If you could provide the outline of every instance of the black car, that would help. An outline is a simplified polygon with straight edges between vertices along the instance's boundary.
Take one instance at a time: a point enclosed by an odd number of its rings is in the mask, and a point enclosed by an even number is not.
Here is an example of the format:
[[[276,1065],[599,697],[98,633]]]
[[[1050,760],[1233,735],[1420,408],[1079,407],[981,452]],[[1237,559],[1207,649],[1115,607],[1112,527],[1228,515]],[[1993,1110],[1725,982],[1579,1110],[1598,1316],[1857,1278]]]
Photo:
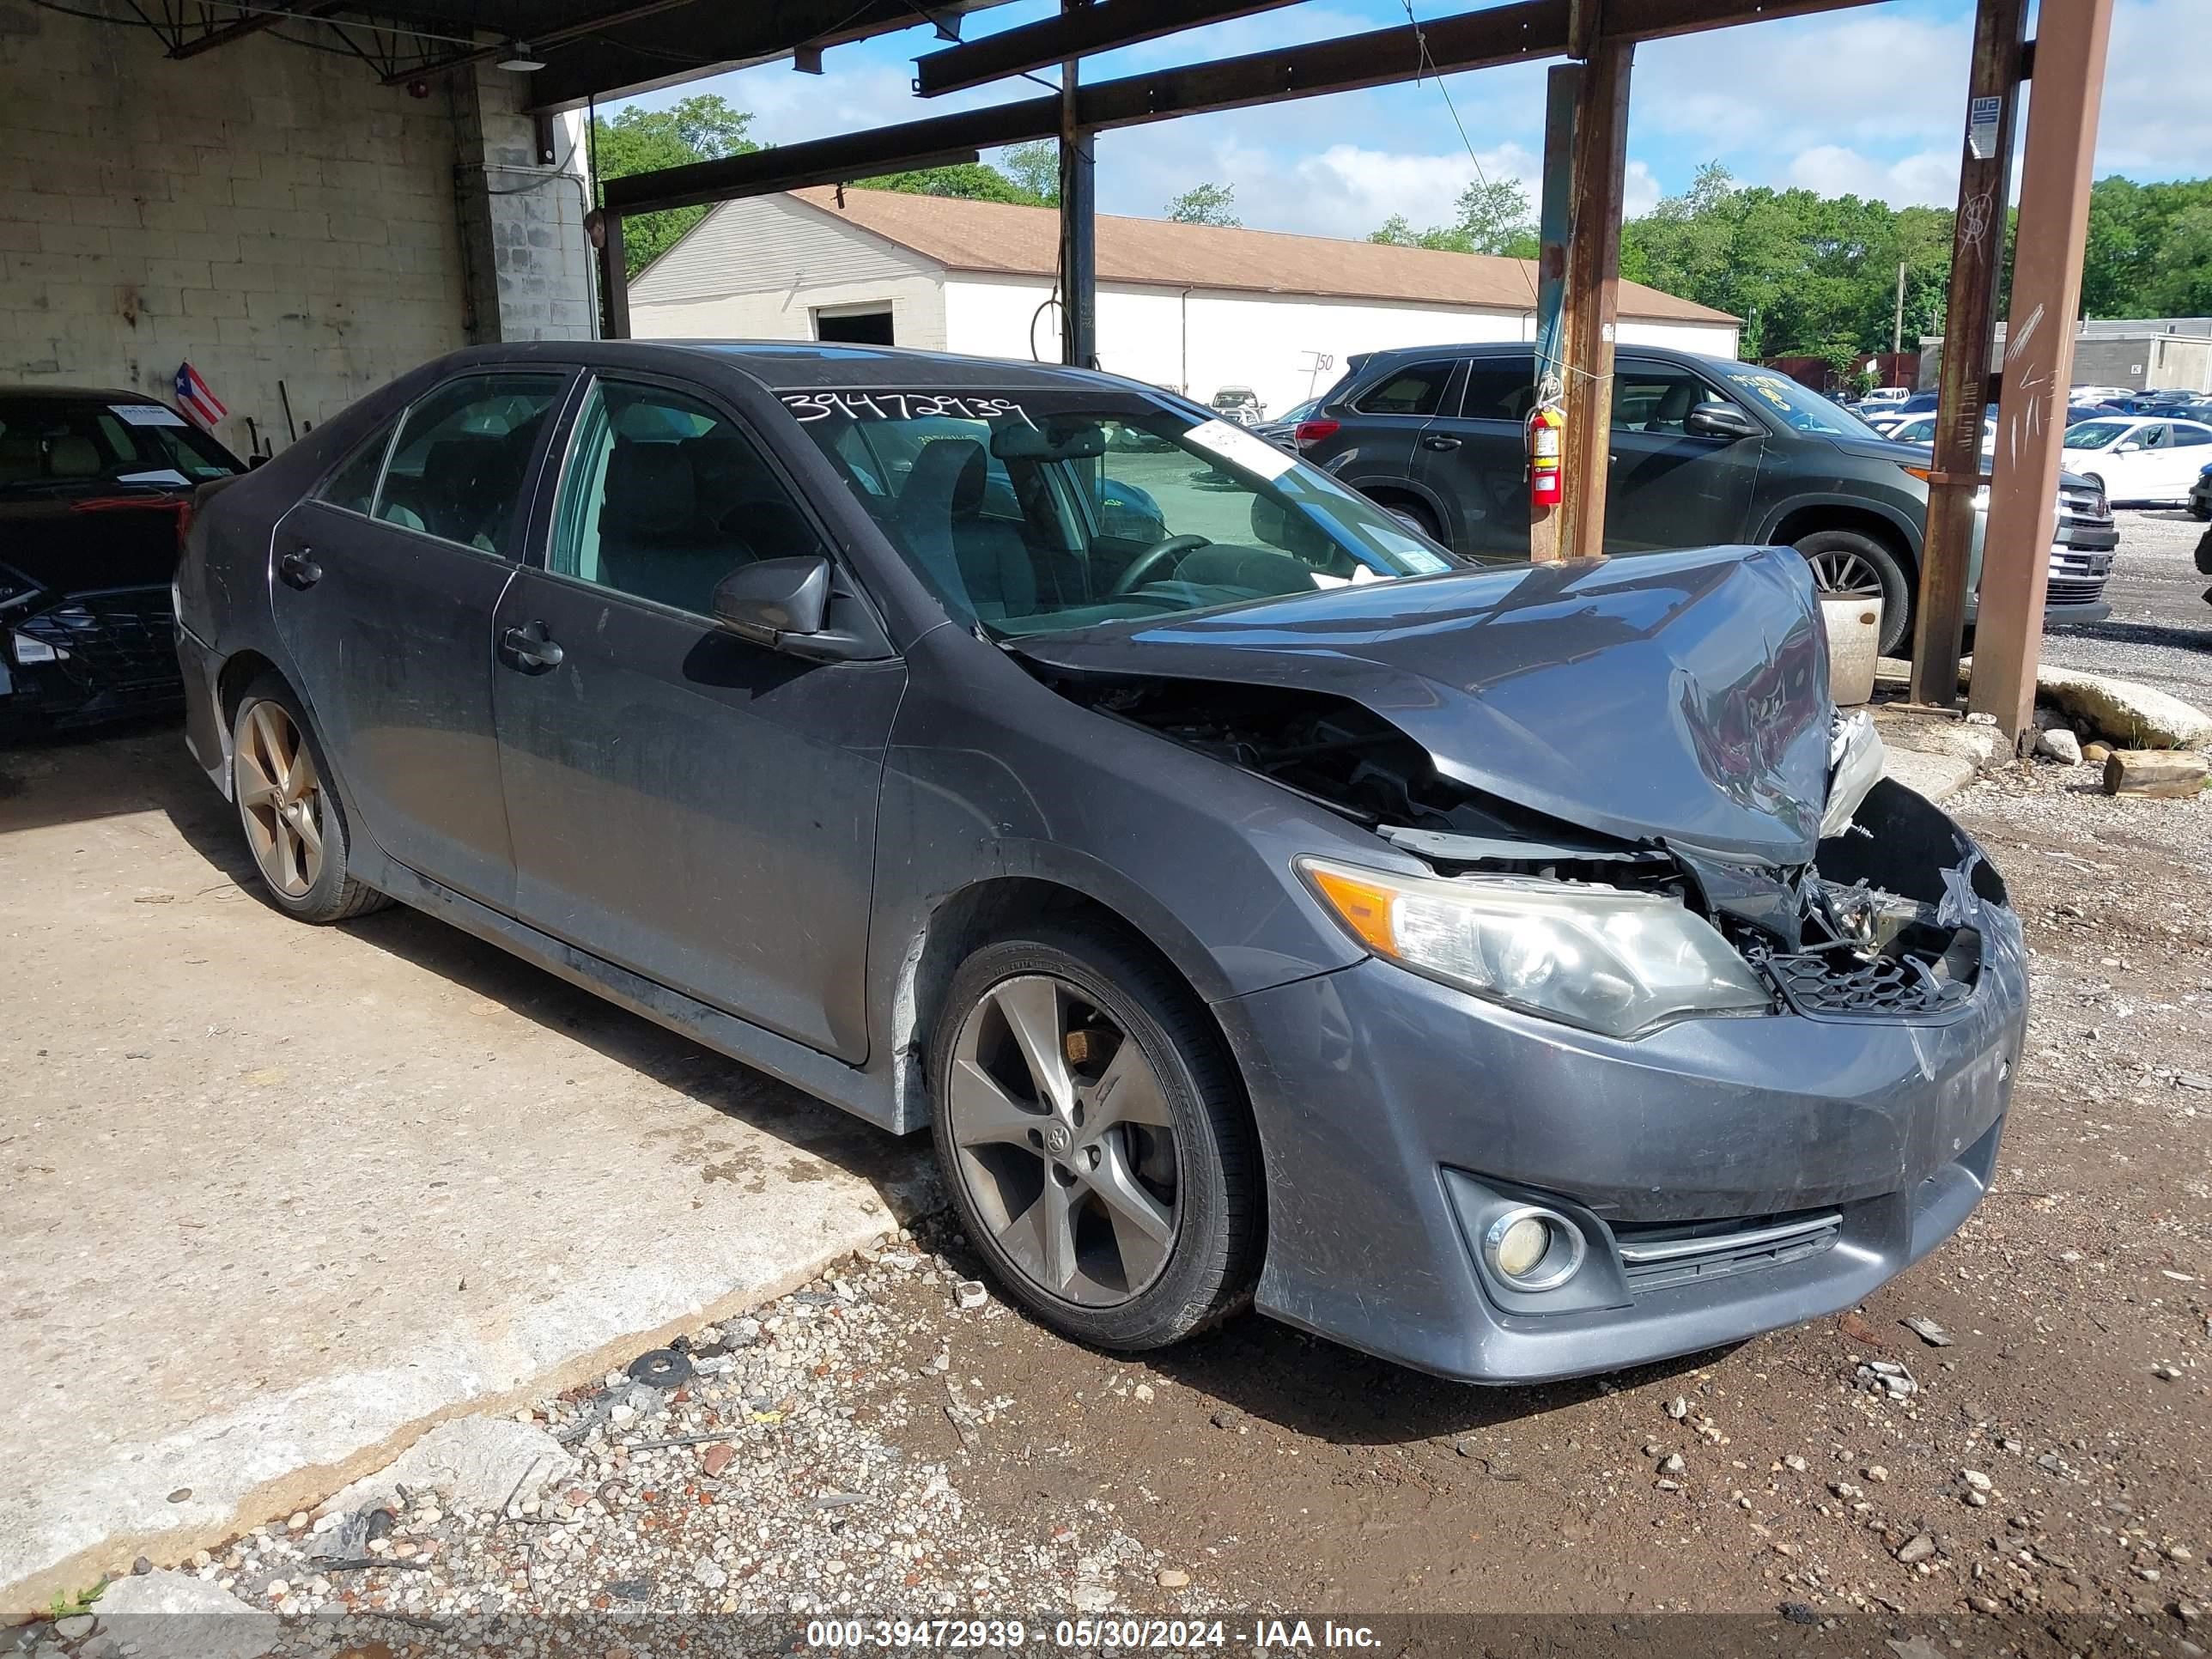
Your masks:
[[[179,523],[198,486],[243,471],[239,459],[164,403],[132,392],[48,388],[0,389],[0,731],[11,734],[91,724],[175,707],[183,695],[172,645],[171,581],[178,556]]]
[[[191,750],[230,799],[271,903],[301,921],[337,921],[398,897],[896,1133],[931,1127],[952,1206],[1008,1293],[1057,1329],[1103,1346],[1153,1348],[1253,1304],[1299,1327],[1449,1376],[1522,1381],[1639,1364],[1852,1306],[1957,1229],[1990,1182],[2027,1017],[2025,944],[2002,881],[1962,830],[1879,769],[1871,720],[1839,721],[1827,693],[1826,634],[1804,564],[1785,549],[1721,546],[1630,560],[1476,569],[1322,471],[1184,399],[1111,376],[1027,363],[852,346],[552,342],[477,349],[404,375],[211,497],[194,517],[179,580]]]
[[[1808,559],[1823,596],[1881,599],[1883,651],[1894,653],[1910,641],[1926,511],[1928,449],[1886,440],[1843,408],[1776,371],[1753,364],[1657,348],[1622,346],[1615,361],[1606,550],[1620,554],[1743,541],[1793,546]],[[1296,434],[1302,453],[1465,555],[1489,562],[1526,558],[1529,525],[1524,423],[1533,401],[1534,358],[1528,345],[1495,344],[1398,349],[1361,357]],[[2048,594],[2051,621],[2091,621],[2104,612],[2098,559],[2113,546],[2108,513],[2102,531],[2084,526],[2078,548],[2069,539],[2079,514],[2062,517],[2054,561],[2067,562],[2073,584]]]

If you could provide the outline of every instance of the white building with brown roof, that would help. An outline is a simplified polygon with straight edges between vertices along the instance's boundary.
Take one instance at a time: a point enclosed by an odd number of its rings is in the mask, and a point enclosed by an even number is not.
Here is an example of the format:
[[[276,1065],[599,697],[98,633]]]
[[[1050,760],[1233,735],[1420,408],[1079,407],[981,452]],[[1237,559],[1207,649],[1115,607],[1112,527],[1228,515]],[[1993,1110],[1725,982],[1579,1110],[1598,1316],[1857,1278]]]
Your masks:
[[[1058,219],[1051,210],[894,192],[824,187],[723,203],[639,275],[630,289],[631,331],[637,337],[814,339],[884,343],[985,356],[1058,361],[1058,318],[1052,301]],[[1272,416],[1332,383],[1352,354],[1395,346],[1534,337],[1535,269],[1532,262],[1270,232],[1101,216],[1097,225],[1098,357],[1103,368],[1208,399],[1224,385],[1252,387]],[[1739,321],[1728,314],[1624,281],[1619,300],[1620,339],[1735,357]]]

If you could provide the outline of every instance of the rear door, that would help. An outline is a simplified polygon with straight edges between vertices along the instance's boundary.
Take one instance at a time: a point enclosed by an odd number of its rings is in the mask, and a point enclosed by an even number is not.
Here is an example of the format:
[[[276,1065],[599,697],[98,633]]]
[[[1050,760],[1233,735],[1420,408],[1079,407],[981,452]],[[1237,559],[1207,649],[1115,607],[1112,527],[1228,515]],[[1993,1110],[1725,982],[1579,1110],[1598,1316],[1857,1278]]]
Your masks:
[[[1407,362],[1379,374],[1348,402],[1350,416],[1322,455],[1330,472],[1355,489],[1375,489],[1387,495],[1395,486],[1402,497],[1407,484],[1422,484],[1423,436],[1434,416],[1454,404],[1459,364],[1452,356],[1441,355],[1434,358]],[[1444,521],[1438,527],[1449,542],[1452,535],[1450,503],[1440,501],[1431,511]]]
[[[493,702],[518,874],[515,911],[532,926],[682,993],[850,1061],[866,1056],[864,972],[879,790],[889,732],[906,676],[901,661],[812,663],[737,637],[710,619],[714,586],[744,562],[830,551],[768,450],[734,414],[696,388],[664,379],[601,376],[579,403],[542,556],[518,575],[498,607]]]
[[[1529,510],[1525,421],[1534,401],[1534,356],[1532,352],[1467,359],[1445,405],[1424,429],[1419,444],[1419,480],[1449,507],[1448,543],[1468,556],[1493,561],[1523,561],[1529,556]]]
[[[2212,463],[2212,426],[2190,420],[2174,420],[2167,422],[2167,442],[2157,453],[2162,465],[2159,476],[2161,494],[2177,500],[2185,498],[2206,465]]]
[[[469,374],[436,386],[346,459],[315,495],[290,510],[276,527],[270,575],[272,605],[291,674],[365,830],[386,854],[419,873],[501,908],[512,899],[512,860],[493,732],[490,695],[492,613],[514,572],[523,503],[534,486],[545,435],[572,377],[564,370]]]
[[[1766,440],[1702,436],[1687,431],[1686,416],[1698,403],[1709,400],[1735,402],[1687,366],[1624,354],[1617,358],[1613,393],[1605,544],[1609,554],[1694,547],[1742,541]]]

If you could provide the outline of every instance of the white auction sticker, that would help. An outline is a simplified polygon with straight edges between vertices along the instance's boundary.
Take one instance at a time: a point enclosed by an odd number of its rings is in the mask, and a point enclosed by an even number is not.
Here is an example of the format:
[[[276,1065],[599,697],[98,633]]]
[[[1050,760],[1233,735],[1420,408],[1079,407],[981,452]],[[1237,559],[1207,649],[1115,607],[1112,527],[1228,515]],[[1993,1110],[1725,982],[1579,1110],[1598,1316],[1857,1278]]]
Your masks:
[[[1297,464],[1296,458],[1233,424],[1212,419],[1191,428],[1184,434],[1187,440],[1268,481],[1280,477]]]
[[[112,404],[109,411],[127,424],[143,427],[185,427],[187,423],[184,418],[166,406],[158,404]]]

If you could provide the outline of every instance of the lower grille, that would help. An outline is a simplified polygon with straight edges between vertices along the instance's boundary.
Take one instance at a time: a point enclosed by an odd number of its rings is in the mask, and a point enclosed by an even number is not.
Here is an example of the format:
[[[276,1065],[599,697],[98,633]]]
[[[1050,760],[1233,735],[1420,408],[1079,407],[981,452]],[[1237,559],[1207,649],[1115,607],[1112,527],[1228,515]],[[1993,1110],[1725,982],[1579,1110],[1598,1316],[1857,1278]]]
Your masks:
[[[2070,603],[2093,602],[2101,598],[2106,584],[2102,578],[2085,579],[2062,578],[2054,575],[2046,580],[2046,600]]]
[[[1914,956],[1863,957],[1844,947],[1793,954],[1757,951],[1752,953],[1796,1012],[1842,1018],[1895,1018],[1932,1013],[1970,994],[1971,987],[1956,979],[1940,979]]]
[[[175,658],[173,615],[166,588],[118,590],[74,596],[65,603],[23,620],[15,629],[67,654],[58,665],[71,681],[90,690],[148,689],[173,684],[179,675]]]
[[[1701,1224],[1615,1227],[1616,1244],[1630,1291],[1638,1294],[1778,1266],[1816,1255],[1832,1246],[1841,1233],[1841,1214],[1832,1211],[1745,1220]]]

